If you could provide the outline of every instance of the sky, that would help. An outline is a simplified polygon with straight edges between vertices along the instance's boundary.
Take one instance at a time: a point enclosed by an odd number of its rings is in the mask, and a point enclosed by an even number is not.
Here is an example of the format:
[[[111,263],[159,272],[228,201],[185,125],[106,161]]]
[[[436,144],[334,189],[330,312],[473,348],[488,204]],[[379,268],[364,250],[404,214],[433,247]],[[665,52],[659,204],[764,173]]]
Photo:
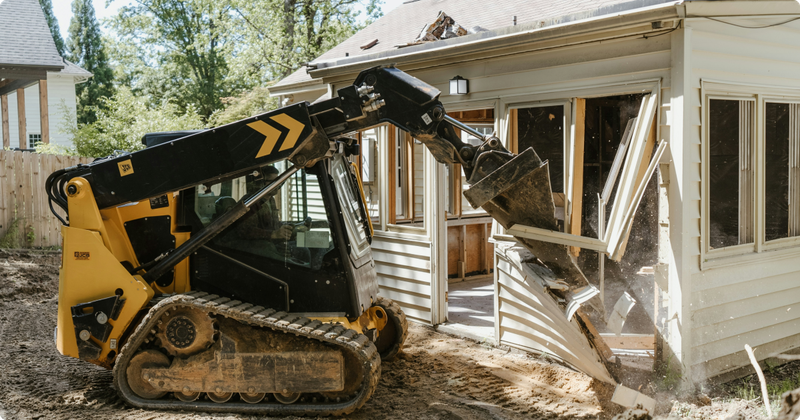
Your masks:
[[[72,0],[52,0],[54,13],[58,21],[61,34],[65,41],[67,37],[69,25],[72,14],[71,7]],[[115,15],[120,8],[131,3],[131,0],[92,0],[98,20]],[[382,10],[385,14],[396,7],[403,3],[404,0],[383,0]],[[362,17],[366,15],[365,8],[362,8]],[[106,7],[106,2],[111,3]]]

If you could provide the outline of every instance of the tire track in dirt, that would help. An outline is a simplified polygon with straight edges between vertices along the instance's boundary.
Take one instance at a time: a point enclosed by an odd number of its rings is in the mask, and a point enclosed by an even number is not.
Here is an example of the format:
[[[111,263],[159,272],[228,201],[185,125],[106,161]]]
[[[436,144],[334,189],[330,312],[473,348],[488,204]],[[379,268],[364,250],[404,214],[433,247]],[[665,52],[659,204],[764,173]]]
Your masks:
[[[412,324],[405,349],[394,361],[383,363],[381,380],[375,393],[363,408],[347,417],[351,419],[448,419],[459,420],[596,417],[603,412],[592,387],[592,379],[582,374],[517,352],[483,347],[476,343],[440,334],[428,327]],[[0,411],[4,419],[79,419],[86,420],[115,419],[248,419],[256,417],[233,415],[213,415],[206,413],[157,412],[130,408],[122,403],[112,386],[112,372],[79,360],[62,356],[57,352],[53,340],[53,329],[56,323],[59,255],[0,251],[0,389]]]

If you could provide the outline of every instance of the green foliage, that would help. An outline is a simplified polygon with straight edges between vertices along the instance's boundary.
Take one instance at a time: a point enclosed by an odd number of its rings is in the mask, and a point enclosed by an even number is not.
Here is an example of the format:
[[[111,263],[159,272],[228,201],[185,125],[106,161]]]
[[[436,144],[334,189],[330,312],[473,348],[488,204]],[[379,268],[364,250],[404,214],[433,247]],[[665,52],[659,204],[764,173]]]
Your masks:
[[[52,0],[38,0],[43,11],[52,35],[58,53],[63,57],[66,51],[65,43],[60,33],[58,22],[53,13],[52,4]]]
[[[29,225],[30,226],[27,226],[26,238],[28,246],[32,246],[35,241],[36,237],[35,230],[33,226]]]
[[[76,85],[76,95],[78,99],[78,123],[90,123],[95,121],[97,117],[97,109],[102,107],[101,97],[109,97],[113,95],[113,73],[109,65],[102,38],[99,24],[96,18],[95,11],[91,0],[73,0],[72,7],[73,16],[69,28],[69,37],[67,41],[68,59],[93,74],[93,77],[84,83]]]
[[[217,126],[240,120],[248,117],[263,113],[278,107],[278,100],[269,96],[269,92],[267,88],[258,87],[234,97],[221,98],[226,108],[216,111],[209,120],[209,126]]]
[[[183,109],[193,106],[206,118],[222,106],[220,98],[228,96],[238,87],[236,80],[228,78],[227,60],[231,52],[231,38],[226,32],[231,15],[229,0],[138,0],[120,9],[119,15],[109,22],[119,38],[114,46],[115,57],[119,62],[119,75],[123,83],[131,86],[137,94],[146,94],[156,103],[166,99],[174,100]]]
[[[16,249],[20,247],[18,240],[19,226],[21,220],[15,216],[11,221],[11,223],[6,232],[0,240],[0,249]],[[15,211],[16,214],[16,208]]]
[[[230,0],[234,18],[229,21],[228,33],[240,40],[232,51],[231,75],[252,85],[264,84],[287,76],[300,67],[302,63],[314,60],[326,51],[342,42],[382,15],[380,7],[381,0]],[[367,17],[360,24],[356,6],[366,5]]]
[[[100,157],[109,156],[120,150],[131,152],[142,149],[141,139],[144,134],[152,132],[194,129],[202,128],[204,125],[201,117],[192,107],[185,112],[172,102],[166,101],[152,107],[143,98],[134,96],[130,89],[122,87],[113,98],[103,100],[103,108],[97,110],[97,121],[89,124],[80,124],[76,127],[67,126],[63,128],[72,138],[73,146],[67,149],[39,144],[35,147],[39,153],[76,155],[77,156]]]
[[[676,365],[674,365],[672,355],[665,361],[661,361],[654,366],[653,375],[653,383],[657,390],[664,391],[675,391],[679,388],[682,378],[682,374]]]

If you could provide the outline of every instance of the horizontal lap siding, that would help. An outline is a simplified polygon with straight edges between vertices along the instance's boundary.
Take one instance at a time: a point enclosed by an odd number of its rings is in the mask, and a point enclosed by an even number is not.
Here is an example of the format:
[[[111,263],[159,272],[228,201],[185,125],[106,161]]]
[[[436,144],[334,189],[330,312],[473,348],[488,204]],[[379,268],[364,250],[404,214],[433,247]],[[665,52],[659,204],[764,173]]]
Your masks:
[[[76,109],[75,84],[72,77],[55,77],[48,75],[48,106],[50,130],[50,143],[66,147],[72,146],[72,142],[69,134],[64,130],[69,126],[73,126],[77,125],[75,117]]]
[[[395,301],[401,306],[408,317],[417,322],[431,324],[431,282],[430,243],[422,239],[418,240],[412,240],[388,237],[384,235],[373,238],[372,248],[381,295]]]
[[[509,258],[500,251],[497,255],[498,309],[499,343],[531,351],[549,353],[590,375],[601,380],[608,377],[604,367],[599,362],[596,355],[575,323],[567,321],[563,311],[534,279],[525,276],[521,271],[518,259]]]
[[[764,359],[774,352],[781,352],[800,345],[800,275],[800,262],[796,257],[776,258],[766,252],[763,260],[758,259],[728,267],[709,269],[692,274],[691,322],[692,375],[696,381],[722,374],[747,365],[748,361],[743,345],[748,344],[756,349],[757,358]],[[702,79],[745,84],[800,87],[800,22],[778,27],[753,31],[709,21],[690,22],[692,29],[692,86],[698,91]],[[699,182],[686,193],[693,199],[685,203],[692,214],[701,207],[693,198],[700,191]],[[692,236],[690,255],[699,250],[702,243],[692,222],[688,233]],[[753,26],[764,25],[767,21],[737,22]],[[694,168],[694,164],[687,163],[687,169]]]

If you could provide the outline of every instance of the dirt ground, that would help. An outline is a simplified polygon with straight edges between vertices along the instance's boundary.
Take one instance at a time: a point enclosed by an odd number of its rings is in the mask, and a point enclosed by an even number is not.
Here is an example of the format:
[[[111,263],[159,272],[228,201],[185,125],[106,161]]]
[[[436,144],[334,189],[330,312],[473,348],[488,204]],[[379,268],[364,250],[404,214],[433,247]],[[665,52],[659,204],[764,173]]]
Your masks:
[[[508,349],[489,347],[436,332],[431,328],[412,324],[404,352],[395,360],[382,364],[382,375],[377,391],[363,408],[348,417],[354,419],[435,419],[610,418],[622,412],[619,407],[607,401],[613,389],[579,373],[536,356]],[[156,412],[130,408],[121,402],[112,386],[111,372],[90,364],[58,354],[53,342],[53,330],[56,322],[59,254],[54,252],[21,252],[0,250],[0,402],[0,419],[201,419],[248,419],[256,417],[202,413]],[[658,417],[707,418],[725,419],[737,413],[748,419],[764,418],[758,402],[722,397],[708,401],[694,399],[684,402],[673,401],[670,395],[659,395]]]

